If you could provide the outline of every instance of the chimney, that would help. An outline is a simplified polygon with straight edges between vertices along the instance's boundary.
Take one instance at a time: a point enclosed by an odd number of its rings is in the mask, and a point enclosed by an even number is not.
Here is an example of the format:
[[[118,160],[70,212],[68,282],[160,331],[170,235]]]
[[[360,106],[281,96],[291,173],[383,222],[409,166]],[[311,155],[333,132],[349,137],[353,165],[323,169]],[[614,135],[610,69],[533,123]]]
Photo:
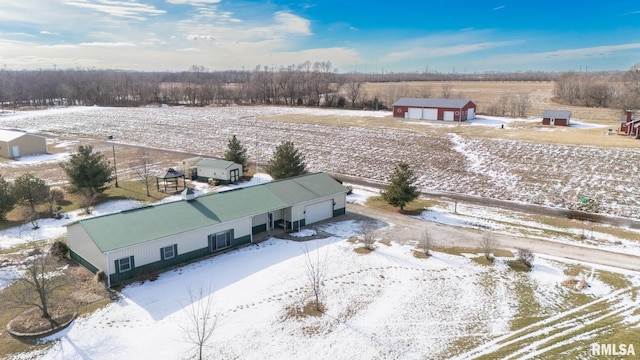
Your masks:
[[[192,188],[186,188],[182,193],[181,191],[181,196],[182,200],[190,201],[194,199],[195,199],[195,194]]]
[[[633,114],[631,110],[626,110],[625,113],[626,117],[625,122],[630,122],[632,120],[632,116]]]

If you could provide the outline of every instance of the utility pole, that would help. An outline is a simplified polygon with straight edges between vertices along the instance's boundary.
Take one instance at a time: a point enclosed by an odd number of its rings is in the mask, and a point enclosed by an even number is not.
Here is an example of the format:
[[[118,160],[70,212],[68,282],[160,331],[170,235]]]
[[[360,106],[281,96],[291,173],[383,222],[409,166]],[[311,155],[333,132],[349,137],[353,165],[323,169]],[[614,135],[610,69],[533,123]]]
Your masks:
[[[114,167],[115,185],[116,188],[119,187],[117,174],[116,161],[115,150],[115,146],[116,145],[112,144],[113,157]]]

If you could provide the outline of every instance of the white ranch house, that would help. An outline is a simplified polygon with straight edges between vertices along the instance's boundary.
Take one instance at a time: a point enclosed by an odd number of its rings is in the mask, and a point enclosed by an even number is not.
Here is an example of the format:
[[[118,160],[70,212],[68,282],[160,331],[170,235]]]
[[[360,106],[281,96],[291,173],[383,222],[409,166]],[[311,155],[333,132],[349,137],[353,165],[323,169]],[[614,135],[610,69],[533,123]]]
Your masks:
[[[345,214],[347,189],[327,174],[316,173],[194,198],[190,189],[185,190],[181,201],[143,207],[112,214],[76,221],[67,226],[68,241],[71,258],[95,273],[102,271],[106,274],[108,286],[128,280],[138,275],[161,270],[224,250],[254,242],[254,236],[278,227],[288,230],[295,230],[303,226]]]

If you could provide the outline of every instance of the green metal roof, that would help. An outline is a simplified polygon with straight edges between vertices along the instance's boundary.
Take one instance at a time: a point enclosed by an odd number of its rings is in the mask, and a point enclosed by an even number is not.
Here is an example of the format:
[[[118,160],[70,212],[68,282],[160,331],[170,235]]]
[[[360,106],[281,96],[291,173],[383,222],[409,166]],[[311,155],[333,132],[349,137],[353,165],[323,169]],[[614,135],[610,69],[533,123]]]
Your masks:
[[[235,162],[225,160],[217,159],[206,158],[198,162],[196,166],[203,167],[207,167],[221,169],[226,169],[233,165],[234,163]]]
[[[135,245],[184,232],[229,221],[288,207],[297,203],[345,192],[346,188],[325,173],[317,173],[223,192],[199,197],[189,201],[184,200],[134,209],[78,221],[71,224],[80,224],[103,253],[121,248]]]

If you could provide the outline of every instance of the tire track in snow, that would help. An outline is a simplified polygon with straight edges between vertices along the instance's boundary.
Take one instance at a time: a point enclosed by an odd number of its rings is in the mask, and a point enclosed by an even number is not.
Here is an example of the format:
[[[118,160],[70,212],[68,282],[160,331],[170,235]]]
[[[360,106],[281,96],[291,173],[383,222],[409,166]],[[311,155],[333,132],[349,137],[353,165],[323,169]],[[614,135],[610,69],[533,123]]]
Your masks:
[[[527,339],[545,332],[549,332],[555,329],[557,321],[589,308],[602,302],[608,302],[620,300],[626,294],[638,289],[629,287],[615,291],[610,294],[583,305],[556,315],[546,319],[527,326],[515,331],[505,334],[482,345],[455,357],[451,359],[459,360],[475,358],[492,353],[504,347]],[[638,299],[633,306],[638,306]],[[520,335],[515,338],[511,339],[514,335]],[[538,328],[541,328],[533,332],[532,331]],[[611,312],[617,311],[613,309]],[[584,323],[581,327],[585,327]]]

